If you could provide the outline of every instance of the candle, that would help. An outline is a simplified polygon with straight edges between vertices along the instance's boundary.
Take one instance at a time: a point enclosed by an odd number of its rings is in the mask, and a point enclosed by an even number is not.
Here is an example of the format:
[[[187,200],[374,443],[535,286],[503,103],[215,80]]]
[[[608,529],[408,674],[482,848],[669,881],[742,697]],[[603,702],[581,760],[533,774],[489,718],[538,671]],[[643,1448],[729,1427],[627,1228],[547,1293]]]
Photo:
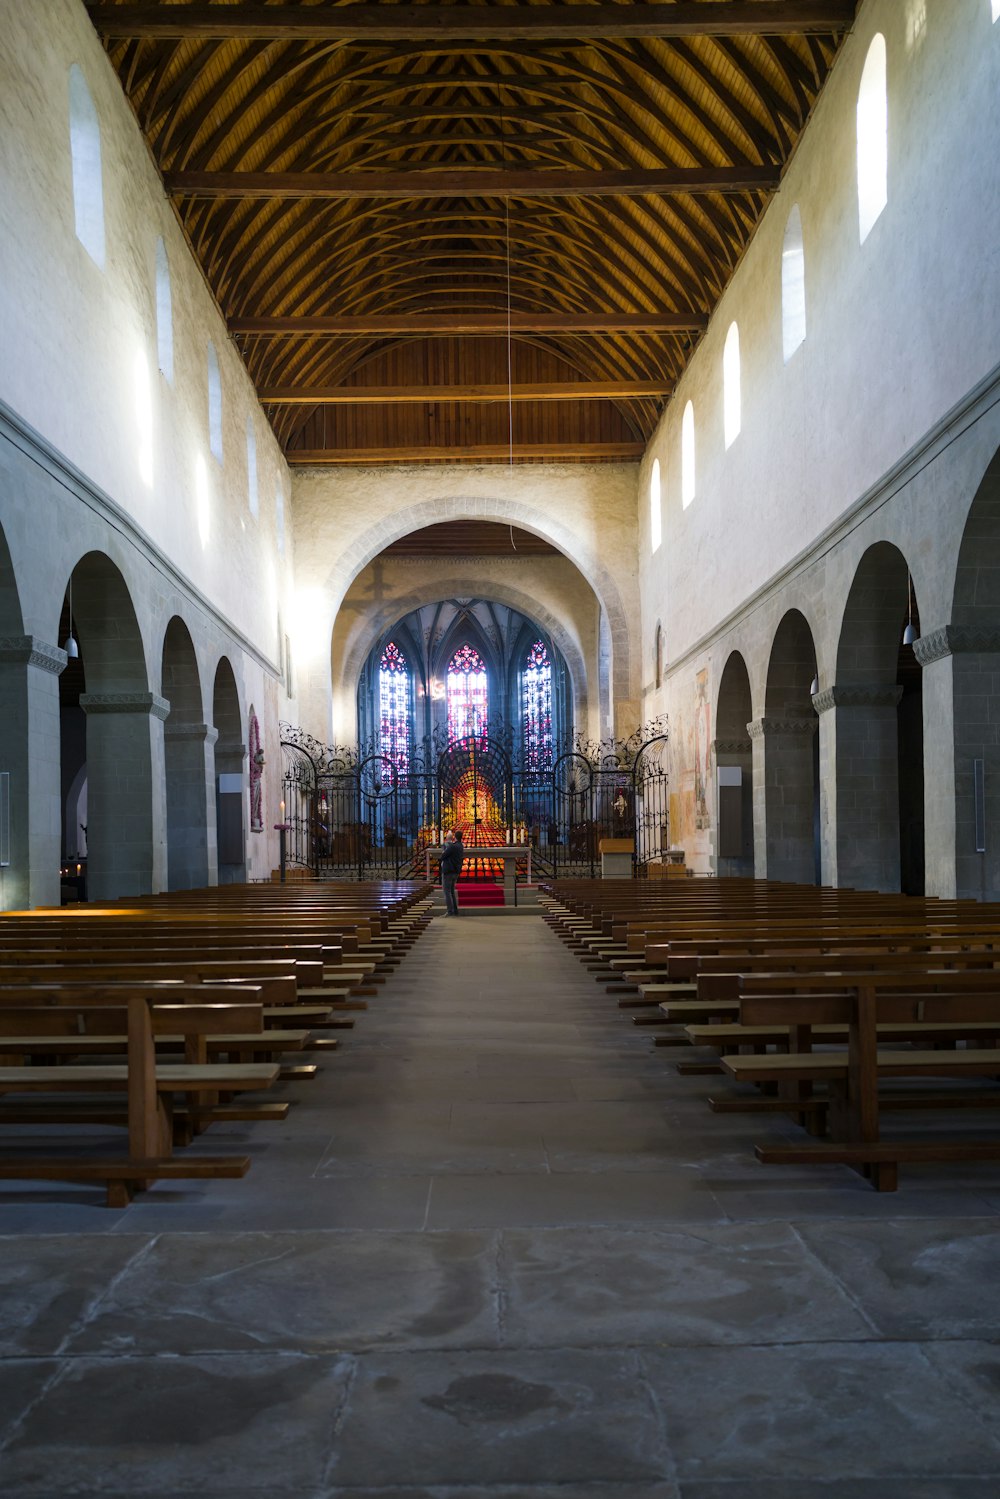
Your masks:
[[[279,805],[280,815],[280,820],[283,822],[285,818],[285,804],[284,800],[281,800]]]

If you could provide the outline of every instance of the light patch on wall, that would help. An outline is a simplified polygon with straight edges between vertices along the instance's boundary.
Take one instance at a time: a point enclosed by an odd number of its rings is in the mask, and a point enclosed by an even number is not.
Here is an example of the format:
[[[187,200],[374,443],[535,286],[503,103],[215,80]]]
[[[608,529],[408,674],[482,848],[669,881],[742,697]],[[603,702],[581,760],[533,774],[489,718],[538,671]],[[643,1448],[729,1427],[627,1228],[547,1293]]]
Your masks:
[[[133,378],[135,410],[138,440],[138,465],[140,477],[148,489],[153,485],[153,415],[152,394],[148,358],[141,348],[136,351],[133,367]]]
[[[81,69],[76,63],[69,69],[69,128],[75,229],[77,237],[97,266],[103,269],[105,264],[105,234],[100,124],[94,104]]]
[[[206,550],[210,537],[210,487],[207,466],[203,457],[200,453],[196,459],[195,472],[195,491],[197,528],[202,547]]]
[[[804,252],[800,207],[796,203],[789,214],[784,236],[781,263],[781,291],[783,356],[786,363],[806,337],[806,322]]]
[[[725,449],[729,448],[741,431],[741,374],[739,332],[737,323],[733,322],[729,327],[723,351],[723,396]]]
[[[681,435],[681,489],[682,507],[687,508],[695,497],[696,480],[695,465],[695,426],[693,404],[688,400],[683,413]]]
[[[862,74],[857,103],[857,176],[860,244],[863,244],[887,203],[888,167],[888,112],[885,38],[878,32],[871,42]]]
[[[991,0],[992,6],[992,21],[995,22],[1000,18],[1000,0]]]
[[[325,592],[320,587],[309,587],[296,590],[292,604],[290,620],[290,634],[295,660],[303,667],[329,658],[331,630],[330,613]]]
[[[651,547],[651,552],[655,553],[660,547],[662,538],[660,465],[658,459],[654,459],[651,470],[649,492]]]
[[[171,384],[174,370],[173,349],[172,292],[168,259],[163,238],[159,237],[156,246],[156,319],[158,363],[160,371]]]
[[[927,28],[927,7],[926,0],[909,0],[906,19],[906,45],[908,53],[912,55],[918,51],[926,38]]]

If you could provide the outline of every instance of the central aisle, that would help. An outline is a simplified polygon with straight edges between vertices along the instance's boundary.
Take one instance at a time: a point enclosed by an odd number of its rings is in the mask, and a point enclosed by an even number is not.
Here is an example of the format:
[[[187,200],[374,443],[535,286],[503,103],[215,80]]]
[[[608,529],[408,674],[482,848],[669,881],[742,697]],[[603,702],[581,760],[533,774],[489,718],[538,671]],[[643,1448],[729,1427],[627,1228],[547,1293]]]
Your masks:
[[[684,1079],[536,916],[497,910],[435,920],[310,1084],[300,1086],[286,1125],[210,1131],[212,1150],[248,1145],[255,1164],[246,1180],[153,1191],[120,1214],[93,1205],[93,1195],[52,1189],[0,1199],[0,1473],[5,1499],[66,1494],[156,1499],[275,1499],[806,1499],[991,1499],[1000,1484],[995,1268],[999,1246],[997,1175],[971,1172],[948,1191],[915,1173],[896,1196],[877,1195],[848,1171],[766,1171],[753,1160],[746,1121],[708,1112],[705,1077]]]

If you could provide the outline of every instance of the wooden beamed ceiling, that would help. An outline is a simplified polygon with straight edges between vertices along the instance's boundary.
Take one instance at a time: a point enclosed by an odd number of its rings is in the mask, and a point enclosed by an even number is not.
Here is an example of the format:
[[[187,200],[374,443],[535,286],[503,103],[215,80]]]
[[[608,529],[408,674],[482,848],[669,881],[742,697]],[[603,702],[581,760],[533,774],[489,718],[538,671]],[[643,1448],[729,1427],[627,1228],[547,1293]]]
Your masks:
[[[856,0],[668,0],[615,4],[252,3],[122,2],[87,6],[152,151],[185,233],[239,347],[276,435],[291,463],[616,461],[639,457],[775,189],[853,18]]]

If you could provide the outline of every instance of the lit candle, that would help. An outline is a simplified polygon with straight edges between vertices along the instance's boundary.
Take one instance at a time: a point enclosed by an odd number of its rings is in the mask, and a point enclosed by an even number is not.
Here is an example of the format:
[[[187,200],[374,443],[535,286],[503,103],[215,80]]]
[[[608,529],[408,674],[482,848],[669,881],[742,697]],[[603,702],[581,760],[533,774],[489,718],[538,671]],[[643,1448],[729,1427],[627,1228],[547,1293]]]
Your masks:
[[[280,815],[280,821],[284,822],[285,816],[285,804],[284,800],[281,800],[279,805]]]

